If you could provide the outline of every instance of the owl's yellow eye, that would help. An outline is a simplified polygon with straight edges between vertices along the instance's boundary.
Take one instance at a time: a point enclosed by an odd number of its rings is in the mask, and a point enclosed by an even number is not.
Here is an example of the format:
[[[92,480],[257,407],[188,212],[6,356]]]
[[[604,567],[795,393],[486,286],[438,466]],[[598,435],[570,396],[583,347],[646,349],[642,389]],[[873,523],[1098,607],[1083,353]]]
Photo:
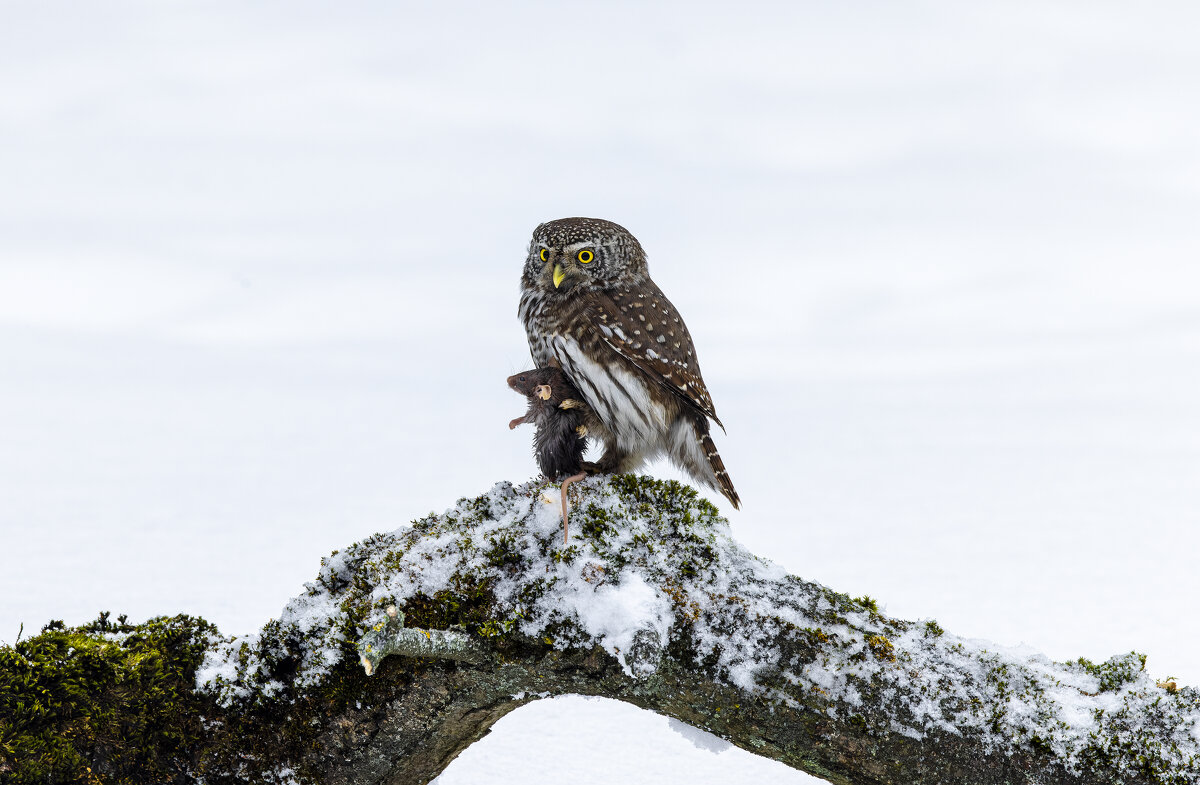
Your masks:
[[[539,256],[542,261],[548,261],[548,251],[546,248],[542,248],[539,253]]]
[[[594,255],[592,251],[584,249],[578,252],[577,258],[580,262],[586,264],[592,261],[594,257]]]

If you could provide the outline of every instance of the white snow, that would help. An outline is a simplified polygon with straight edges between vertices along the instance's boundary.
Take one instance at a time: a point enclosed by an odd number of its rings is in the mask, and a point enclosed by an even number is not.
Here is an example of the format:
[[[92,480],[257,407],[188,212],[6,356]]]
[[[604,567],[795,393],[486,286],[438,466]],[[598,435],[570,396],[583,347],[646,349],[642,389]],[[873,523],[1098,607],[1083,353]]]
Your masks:
[[[634,633],[649,628],[665,643],[672,616],[669,602],[639,575],[631,572],[622,572],[613,585],[605,584],[595,588],[584,582],[572,582],[569,587],[555,597],[560,612],[571,613],[579,620],[581,626],[602,642],[603,648],[615,655],[629,674],[633,675],[632,667],[626,660],[625,654],[632,646]],[[537,622],[531,621],[527,626],[534,626]]]
[[[238,664],[233,642],[230,642],[229,648],[222,652],[222,656],[215,656],[211,653],[206,655],[196,674],[196,682],[200,689],[215,689],[222,683],[233,683],[238,677]],[[236,642],[253,646],[257,640],[257,636],[247,636]],[[248,689],[237,689],[234,695],[238,698],[245,698],[249,693]]]
[[[668,718],[668,727],[675,732],[693,744],[696,748],[710,752],[719,753],[729,749],[733,746],[730,742],[706,731],[699,729],[673,718]]]
[[[535,702],[502,718],[488,735],[466,750],[439,778],[438,785],[476,785],[480,782],[526,782],[532,785],[560,785],[564,783],[678,783],[682,785],[726,785],[745,782],[761,785],[782,785],[799,782],[819,782],[777,762],[754,755],[697,729],[616,701],[569,696]],[[512,745],[512,739],[528,740],[529,746]],[[704,749],[705,743],[720,749]]]

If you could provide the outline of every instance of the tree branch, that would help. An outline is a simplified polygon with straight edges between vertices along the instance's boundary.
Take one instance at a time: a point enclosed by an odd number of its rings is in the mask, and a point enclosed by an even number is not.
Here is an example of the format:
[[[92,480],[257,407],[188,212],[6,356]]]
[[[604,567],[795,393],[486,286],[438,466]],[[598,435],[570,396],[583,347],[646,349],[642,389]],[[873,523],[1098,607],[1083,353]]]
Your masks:
[[[193,717],[204,734],[169,734],[190,756],[154,771],[180,771],[177,782],[427,783],[506,713],[537,698],[578,693],[618,699],[672,717],[831,782],[861,785],[944,783],[988,784],[1200,783],[1200,691],[1149,678],[1141,655],[1129,653],[1098,664],[1082,660],[1066,663],[953,636],[932,621],[918,623],[887,617],[870,598],[853,598],[796,577],[740,548],[713,507],[684,485],[630,476],[589,479],[573,487],[572,541],[562,545],[557,489],[548,483],[498,484],[490,493],[391,533],[376,535],[326,559],[317,578],[257,635],[222,639],[206,624],[168,624],[181,651],[205,651],[202,665],[181,665],[199,687],[171,717]],[[104,637],[104,646],[125,646],[145,635],[132,628]]]
[[[1059,663],[946,634],[935,622],[917,623],[886,617],[869,598],[854,599],[795,577],[740,548],[713,507],[684,485],[628,476],[579,482],[572,529],[579,532],[565,548],[558,539],[557,490],[547,484],[499,485],[488,494],[388,535],[378,535],[326,560],[319,579],[287,609],[279,625],[303,633],[294,676],[275,688],[268,654],[253,655],[232,681],[206,681],[232,707],[256,694],[310,689],[327,681],[339,650],[354,644],[367,672],[406,686],[388,692],[392,704],[353,719],[361,734],[334,757],[315,751],[299,763],[323,782],[418,782],[430,779],[501,716],[535,697],[575,693],[611,697],[677,718],[755,752],[837,783],[1200,783],[1200,695],[1193,688],[1167,690],[1144,674],[1144,657],[1130,653],[1102,663]],[[252,651],[279,649],[279,631],[268,630]],[[229,660],[213,655],[208,671],[219,673]]]
[[[372,675],[382,659],[390,655],[427,659],[442,659],[475,664],[481,663],[488,658],[488,651],[479,641],[464,632],[453,630],[424,630],[404,627],[404,614],[399,612],[395,606],[388,606],[386,613],[387,619],[379,623],[360,640],[358,647],[361,663],[367,675]]]

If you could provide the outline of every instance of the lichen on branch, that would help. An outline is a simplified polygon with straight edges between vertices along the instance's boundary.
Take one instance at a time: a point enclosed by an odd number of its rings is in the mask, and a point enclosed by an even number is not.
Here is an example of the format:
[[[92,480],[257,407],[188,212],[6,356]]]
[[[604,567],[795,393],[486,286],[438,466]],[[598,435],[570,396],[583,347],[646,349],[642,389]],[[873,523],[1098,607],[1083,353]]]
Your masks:
[[[404,627],[404,615],[393,606],[386,608],[386,620],[378,623],[360,639],[357,646],[361,663],[367,675],[371,675],[384,657],[391,655],[429,659],[444,659],[478,664],[488,658],[488,652],[475,638],[461,630],[429,630],[408,628]]]

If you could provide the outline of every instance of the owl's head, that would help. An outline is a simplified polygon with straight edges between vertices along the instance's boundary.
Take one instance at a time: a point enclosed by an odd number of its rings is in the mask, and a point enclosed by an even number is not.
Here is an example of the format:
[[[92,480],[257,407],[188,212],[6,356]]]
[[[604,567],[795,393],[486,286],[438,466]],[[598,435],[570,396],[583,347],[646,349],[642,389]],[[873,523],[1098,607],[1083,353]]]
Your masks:
[[[619,283],[623,285],[638,282],[648,276],[645,254],[638,240],[620,225],[601,219],[575,217],[555,220],[541,224],[534,230],[523,275],[525,286],[566,296],[582,292],[608,289]]]

